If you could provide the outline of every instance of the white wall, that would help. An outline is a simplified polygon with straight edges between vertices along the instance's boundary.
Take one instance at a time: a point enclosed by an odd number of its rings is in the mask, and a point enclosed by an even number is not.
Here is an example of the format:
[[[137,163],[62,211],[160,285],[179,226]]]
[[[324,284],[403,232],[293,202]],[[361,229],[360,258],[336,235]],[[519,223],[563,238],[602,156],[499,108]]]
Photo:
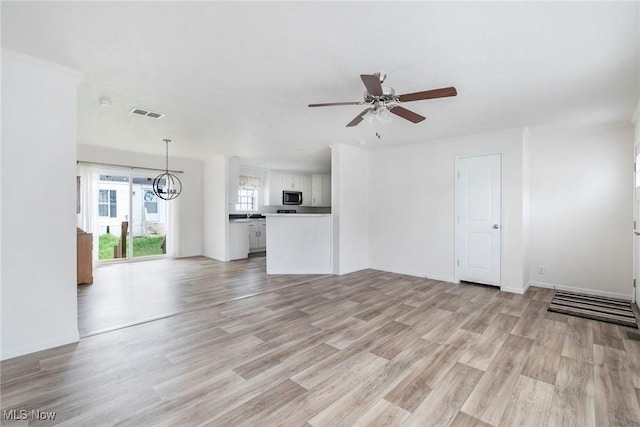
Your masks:
[[[227,182],[228,160],[223,156],[218,156],[213,158],[204,160],[203,169],[203,212],[204,223],[203,234],[203,255],[215,259],[225,261],[229,260],[228,241],[228,213]]]
[[[522,234],[523,242],[523,252],[522,256],[523,262],[523,282],[527,288],[531,280],[530,261],[531,237],[531,219],[530,215],[531,209],[531,197],[530,193],[531,183],[531,162],[530,157],[531,133],[528,128],[523,131],[523,138],[522,187],[523,192],[522,197],[522,224],[523,230]]]
[[[634,140],[636,146],[640,145],[640,102],[636,108],[636,112],[634,116],[635,124]],[[636,303],[640,308],[640,280],[638,280],[640,277],[640,271],[636,271],[636,282],[635,299]],[[640,269],[640,249],[635,254],[636,260],[635,260],[637,269]],[[640,213],[638,211],[636,219],[640,219]],[[640,168],[640,165],[635,166]],[[635,194],[634,199],[635,201]]]
[[[177,158],[170,155],[169,160],[169,166],[171,170],[181,170],[185,173],[175,175],[181,180],[183,187],[181,195],[168,203],[175,221],[176,231],[175,236],[168,236],[168,239],[174,239],[171,243],[175,248],[175,255],[179,257],[196,256],[202,254],[203,234],[203,221],[202,210],[203,198],[202,161],[194,159]],[[81,144],[77,145],[77,160],[81,161],[136,166],[142,168],[164,168],[166,160],[164,154],[154,155],[110,149],[110,148]],[[159,140],[158,145],[159,152],[164,153],[164,143]]]
[[[368,268],[370,264],[369,255],[369,239],[370,187],[369,152],[355,147],[343,144],[332,145],[332,203],[334,246],[334,257],[333,269],[336,274],[344,274]]]
[[[531,180],[531,237],[530,270],[532,283],[561,288],[572,287],[604,295],[631,298],[633,271],[633,235],[632,231],[633,211],[633,128],[627,125],[613,127],[557,132],[532,132],[530,140]],[[544,265],[545,274],[539,274],[538,267]]]
[[[78,71],[6,51],[2,51],[2,102],[1,193],[2,203],[1,226],[2,231],[1,310],[1,358],[5,359],[44,349],[78,341],[76,279],[76,142],[77,86],[82,75]]]
[[[455,194],[455,158],[461,156],[502,153],[503,163],[503,245],[502,288],[515,292],[524,292],[526,284],[524,280],[523,193],[523,133],[521,129],[464,137],[375,151],[371,153],[370,174],[370,256],[372,268],[455,282],[454,198]]]

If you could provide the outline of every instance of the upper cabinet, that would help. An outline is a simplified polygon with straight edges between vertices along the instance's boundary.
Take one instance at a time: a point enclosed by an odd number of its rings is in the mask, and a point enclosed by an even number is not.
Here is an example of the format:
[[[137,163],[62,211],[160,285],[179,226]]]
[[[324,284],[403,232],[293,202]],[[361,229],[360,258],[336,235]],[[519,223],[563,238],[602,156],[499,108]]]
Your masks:
[[[318,207],[331,207],[331,174],[313,174],[312,177],[311,206]]]
[[[264,202],[265,206],[282,206],[282,193],[284,186],[284,174],[281,172],[272,170],[268,172],[264,194],[265,199]]]
[[[300,190],[302,193],[303,197],[301,206],[312,206],[312,177],[309,175],[300,175]]]
[[[302,191],[302,206],[331,207],[331,181],[330,174],[322,174],[312,175],[300,173],[270,170],[267,175],[265,186],[265,206],[282,206],[282,191]]]
[[[301,175],[292,173],[283,173],[283,190],[294,191],[301,191]]]

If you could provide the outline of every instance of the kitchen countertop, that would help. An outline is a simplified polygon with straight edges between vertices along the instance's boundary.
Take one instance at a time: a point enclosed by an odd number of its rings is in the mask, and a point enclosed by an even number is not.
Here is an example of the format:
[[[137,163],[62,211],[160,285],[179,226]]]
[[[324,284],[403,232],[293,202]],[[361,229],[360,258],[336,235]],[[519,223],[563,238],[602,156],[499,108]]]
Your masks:
[[[229,220],[248,219],[263,219],[265,218],[262,214],[258,213],[254,214],[252,214],[248,217],[247,218],[247,214],[229,214]]]
[[[316,214],[308,213],[284,214],[272,213],[268,213],[263,215],[266,217],[318,217],[331,216],[331,214],[330,213],[326,214]]]

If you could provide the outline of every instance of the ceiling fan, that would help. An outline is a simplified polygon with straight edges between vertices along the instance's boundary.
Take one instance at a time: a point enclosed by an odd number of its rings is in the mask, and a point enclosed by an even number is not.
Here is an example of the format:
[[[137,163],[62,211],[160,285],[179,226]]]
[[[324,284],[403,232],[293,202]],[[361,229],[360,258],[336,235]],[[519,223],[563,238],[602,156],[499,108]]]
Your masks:
[[[386,73],[375,73],[370,75],[364,74],[360,76],[366,89],[363,101],[309,104],[308,107],[336,106],[345,105],[367,105],[369,106],[345,126],[352,127],[357,125],[364,120],[372,124],[374,116],[383,122],[390,119],[389,112],[415,123],[419,123],[426,118],[399,105],[400,104],[406,102],[446,97],[458,95],[455,87],[449,87],[418,92],[400,95],[396,95],[393,88],[381,86],[386,77]]]

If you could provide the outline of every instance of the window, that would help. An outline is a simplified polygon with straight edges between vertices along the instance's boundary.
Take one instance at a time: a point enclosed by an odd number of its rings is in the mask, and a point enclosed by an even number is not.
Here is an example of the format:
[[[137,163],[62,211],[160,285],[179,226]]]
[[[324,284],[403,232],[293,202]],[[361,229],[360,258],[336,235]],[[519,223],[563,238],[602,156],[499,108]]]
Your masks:
[[[238,192],[238,202],[236,205],[236,211],[258,211],[258,190],[255,188],[243,187],[239,187]]]
[[[153,191],[149,190],[146,190],[144,194],[144,206],[148,214],[154,214],[158,213],[158,206],[157,199]]]
[[[117,203],[116,190],[99,190],[99,201],[98,205],[99,209],[99,216],[104,217],[117,218]]]

